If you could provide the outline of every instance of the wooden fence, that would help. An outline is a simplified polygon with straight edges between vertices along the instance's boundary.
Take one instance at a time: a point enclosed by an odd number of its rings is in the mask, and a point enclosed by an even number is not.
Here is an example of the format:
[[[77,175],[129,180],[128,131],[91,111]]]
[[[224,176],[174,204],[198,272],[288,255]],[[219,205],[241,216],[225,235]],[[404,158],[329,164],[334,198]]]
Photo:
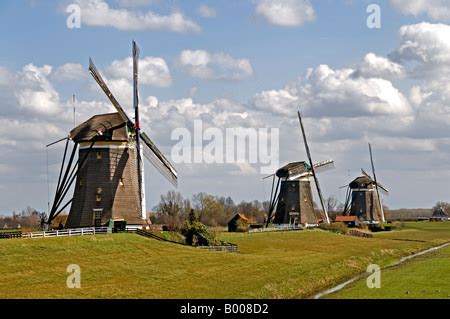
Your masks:
[[[0,232],[0,239],[4,239],[21,238],[22,236],[22,232],[20,231],[3,231],[5,232]]]
[[[70,229],[51,231],[47,231],[30,233],[22,234],[21,238],[50,238],[54,237],[77,236],[92,235],[107,234],[111,234],[111,229],[107,227],[100,227],[98,228],[86,228]]]
[[[197,246],[197,248],[207,250],[217,251],[228,252],[237,253],[238,251],[238,246],[236,245],[228,245],[224,246]]]

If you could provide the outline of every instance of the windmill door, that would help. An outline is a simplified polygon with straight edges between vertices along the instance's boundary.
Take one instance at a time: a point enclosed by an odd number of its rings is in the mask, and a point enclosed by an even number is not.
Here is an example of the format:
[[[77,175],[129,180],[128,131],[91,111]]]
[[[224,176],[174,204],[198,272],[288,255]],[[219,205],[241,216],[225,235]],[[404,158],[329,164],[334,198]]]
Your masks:
[[[93,209],[94,225],[94,227],[101,227],[102,221],[102,219],[103,209]]]

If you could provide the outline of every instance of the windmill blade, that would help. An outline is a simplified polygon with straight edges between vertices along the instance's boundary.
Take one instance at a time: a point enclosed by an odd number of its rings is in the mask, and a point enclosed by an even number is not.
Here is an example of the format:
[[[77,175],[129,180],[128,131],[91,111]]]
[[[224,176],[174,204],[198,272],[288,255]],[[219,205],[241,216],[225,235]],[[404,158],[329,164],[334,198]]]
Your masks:
[[[326,171],[328,171],[335,168],[334,162],[335,161],[330,159],[330,160],[325,161],[314,164],[314,167],[315,173],[320,173]]]
[[[373,181],[373,178],[365,171],[363,171],[365,170],[361,168],[361,171],[363,175],[367,177]]]
[[[62,138],[58,140],[46,145],[45,147],[47,148],[49,147],[57,144],[68,139],[68,137],[63,137],[65,138]]]
[[[389,193],[388,189],[381,184],[382,183],[377,182],[377,184],[379,188],[379,189],[381,192],[382,193],[387,196],[389,195]]]
[[[327,224],[330,224],[328,213],[326,210],[322,194],[317,177],[315,173],[315,170],[311,156],[309,147],[307,141],[305,132],[301,116],[300,111],[298,111],[298,116],[302,133],[306,151],[307,155],[311,168],[311,170],[315,183],[319,197],[322,208],[323,211],[326,218]]]
[[[274,176],[275,174],[276,173],[263,177],[263,180],[267,179]]]
[[[102,77],[98,71],[91,58],[89,58],[89,70],[92,76],[104,92],[111,102],[119,114],[120,114],[124,121],[128,123],[132,123],[131,119],[129,118],[122,107],[119,103],[115,98],[107,86],[105,82]]]
[[[144,151],[144,155],[161,174],[170,182],[177,188],[177,171],[156,146],[144,132],[142,132],[141,135],[142,140],[144,143],[143,147]]]
[[[139,194],[141,205],[142,212],[141,216],[145,216],[145,198],[143,181],[143,167],[141,151],[140,135],[139,110],[138,87],[138,79],[139,59],[139,55],[140,51],[135,41],[132,41],[133,70],[133,105],[135,112],[135,122],[134,126],[135,130],[136,152],[137,166],[136,164],[138,178],[139,190]]]
[[[376,191],[377,191],[377,196],[380,207],[381,213],[381,218],[383,223],[385,222],[385,218],[382,204],[380,195],[379,194],[379,184],[377,180],[376,175],[374,164],[372,150],[370,142],[368,145],[369,146],[369,150],[371,163],[372,171],[374,179]]]

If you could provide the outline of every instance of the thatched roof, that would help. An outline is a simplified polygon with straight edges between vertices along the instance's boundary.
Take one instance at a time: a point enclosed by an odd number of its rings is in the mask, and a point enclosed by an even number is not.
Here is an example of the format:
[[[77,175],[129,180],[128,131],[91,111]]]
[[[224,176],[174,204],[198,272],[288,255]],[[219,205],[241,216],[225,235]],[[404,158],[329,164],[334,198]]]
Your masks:
[[[358,177],[349,184],[350,188],[353,189],[357,189],[372,188],[374,183],[374,181],[370,178],[366,176],[361,176],[359,177]]]
[[[444,217],[448,217],[448,215],[442,207],[440,208],[435,210],[433,213],[432,217],[437,218],[435,217],[439,218]]]
[[[128,134],[125,121],[122,118],[118,113],[110,113],[108,114],[104,114],[96,115],[76,127],[70,132],[69,137],[73,140],[78,143],[87,141],[91,141],[100,131],[104,135],[103,140],[122,141],[128,141]]]
[[[293,176],[306,173],[310,171],[310,167],[306,162],[302,161],[303,162],[296,162],[290,163],[284,166],[277,170],[276,175],[277,177],[282,178],[288,178],[289,176]]]

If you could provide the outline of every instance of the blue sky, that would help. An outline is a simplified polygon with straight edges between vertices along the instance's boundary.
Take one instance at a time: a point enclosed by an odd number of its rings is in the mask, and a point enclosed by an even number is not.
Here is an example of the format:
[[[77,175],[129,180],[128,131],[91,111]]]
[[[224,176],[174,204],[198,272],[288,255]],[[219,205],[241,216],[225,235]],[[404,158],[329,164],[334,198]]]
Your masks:
[[[445,38],[449,31],[450,0],[416,1],[393,0],[377,1],[353,1],[275,0],[271,2],[287,10],[280,13],[265,0],[200,1],[128,0],[88,0],[60,1],[0,1],[0,116],[6,148],[0,158],[0,172],[5,178],[0,184],[0,215],[29,205],[46,210],[47,194],[45,144],[63,136],[71,129],[69,99],[75,93],[80,103],[78,122],[107,109],[107,102],[88,76],[88,58],[92,57],[100,69],[119,84],[128,81],[107,68],[115,61],[122,61],[130,55],[132,38],[139,43],[142,57],[160,58],[168,68],[170,84],[156,80],[148,85],[141,85],[141,102],[153,95],[159,104],[145,112],[146,126],[157,144],[168,154],[175,142],[170,140],[170,132],[181,124],[189,128],[195,118],[216,123],[228,112],[224,103],[231,103],[236,114],[248,113],[246,119],[231,115],[220,127],[247,126],[280,127],[280,163],[304,159],[296,124],[292,119],[299,103],[304,105],[311,142],[318,161],[330,157],[336,159],[336,169],[322,176],[325,195],[335,195],[344,200],[338,187],[348,182],[348,171],[356,178],[362,165],[368,169],[367,141],[373,143],[380,177],[391,190],[391,196],[384,200],[391,207],[429,207],[439,200],[450,200],[447,190],[450,168],[444,161],[450,153],[447,125],[450,121],[448,75],[445,71],[450,61],[450,46]],[[204,191],[219,195],[230,195],[237,200],[267,199],[269,188],[252,169],[231,174],[229,165],[183,165],[178,166],[180,173],[180,191],[186,195]],[[116,10],[140,16],[150,13],[162,17],[169,17],[176,12],[200,30],[173,30],[172,22],[131,31],[133,21],[124,21],[126,27],[117,27],[88,7],[108,3],[110,15]],[[212,75],[193,73],[206,71],[181,63],[181,52],[199,50],[217,59]],[[148,206],[156,205],[160,194],[171,188],[153,170],[147,169]],[[67,29],[65,8],[72,2],[80,4],[81,10],[81,29]],[[381,29],[369,29],[366,24],[368,14],[365,9],[373,2],[381,7]],[[54,184],[61,148],[50,150],[50,193]],[[201,16],[199,6],[205,6],[214,13],[209,17]],[[58,68],[67,64],[66,72],[73,72],[69,80]],[[119,86],[118,97],[127,97],[126,86]],[[180,117],[175,121],[165,115],[178,110]],[[251,69],[236,67],[238,62],[247,62]],[[30,103],[43,104],[45,109],[36,110]],[[123,98],[120,103],[130,107],[131,100]],[[38,79],[30,80],[26,74],[39,74]],[[228,59],[226,63],[216,57],[221,54]],[[240,72],[237,78],[230,77],[231,72]],[[404,48],[409,43],[417,43],[415,47]],[[346,73],[349,68],[355,73],[351,77]],[[312,10],[313,14],[308,17],[305,10]],[[49,101],[55,105],[45,110]],[[411,26],[401,33],[402,26]],[[43,70],[47,64],[52,70]]]

